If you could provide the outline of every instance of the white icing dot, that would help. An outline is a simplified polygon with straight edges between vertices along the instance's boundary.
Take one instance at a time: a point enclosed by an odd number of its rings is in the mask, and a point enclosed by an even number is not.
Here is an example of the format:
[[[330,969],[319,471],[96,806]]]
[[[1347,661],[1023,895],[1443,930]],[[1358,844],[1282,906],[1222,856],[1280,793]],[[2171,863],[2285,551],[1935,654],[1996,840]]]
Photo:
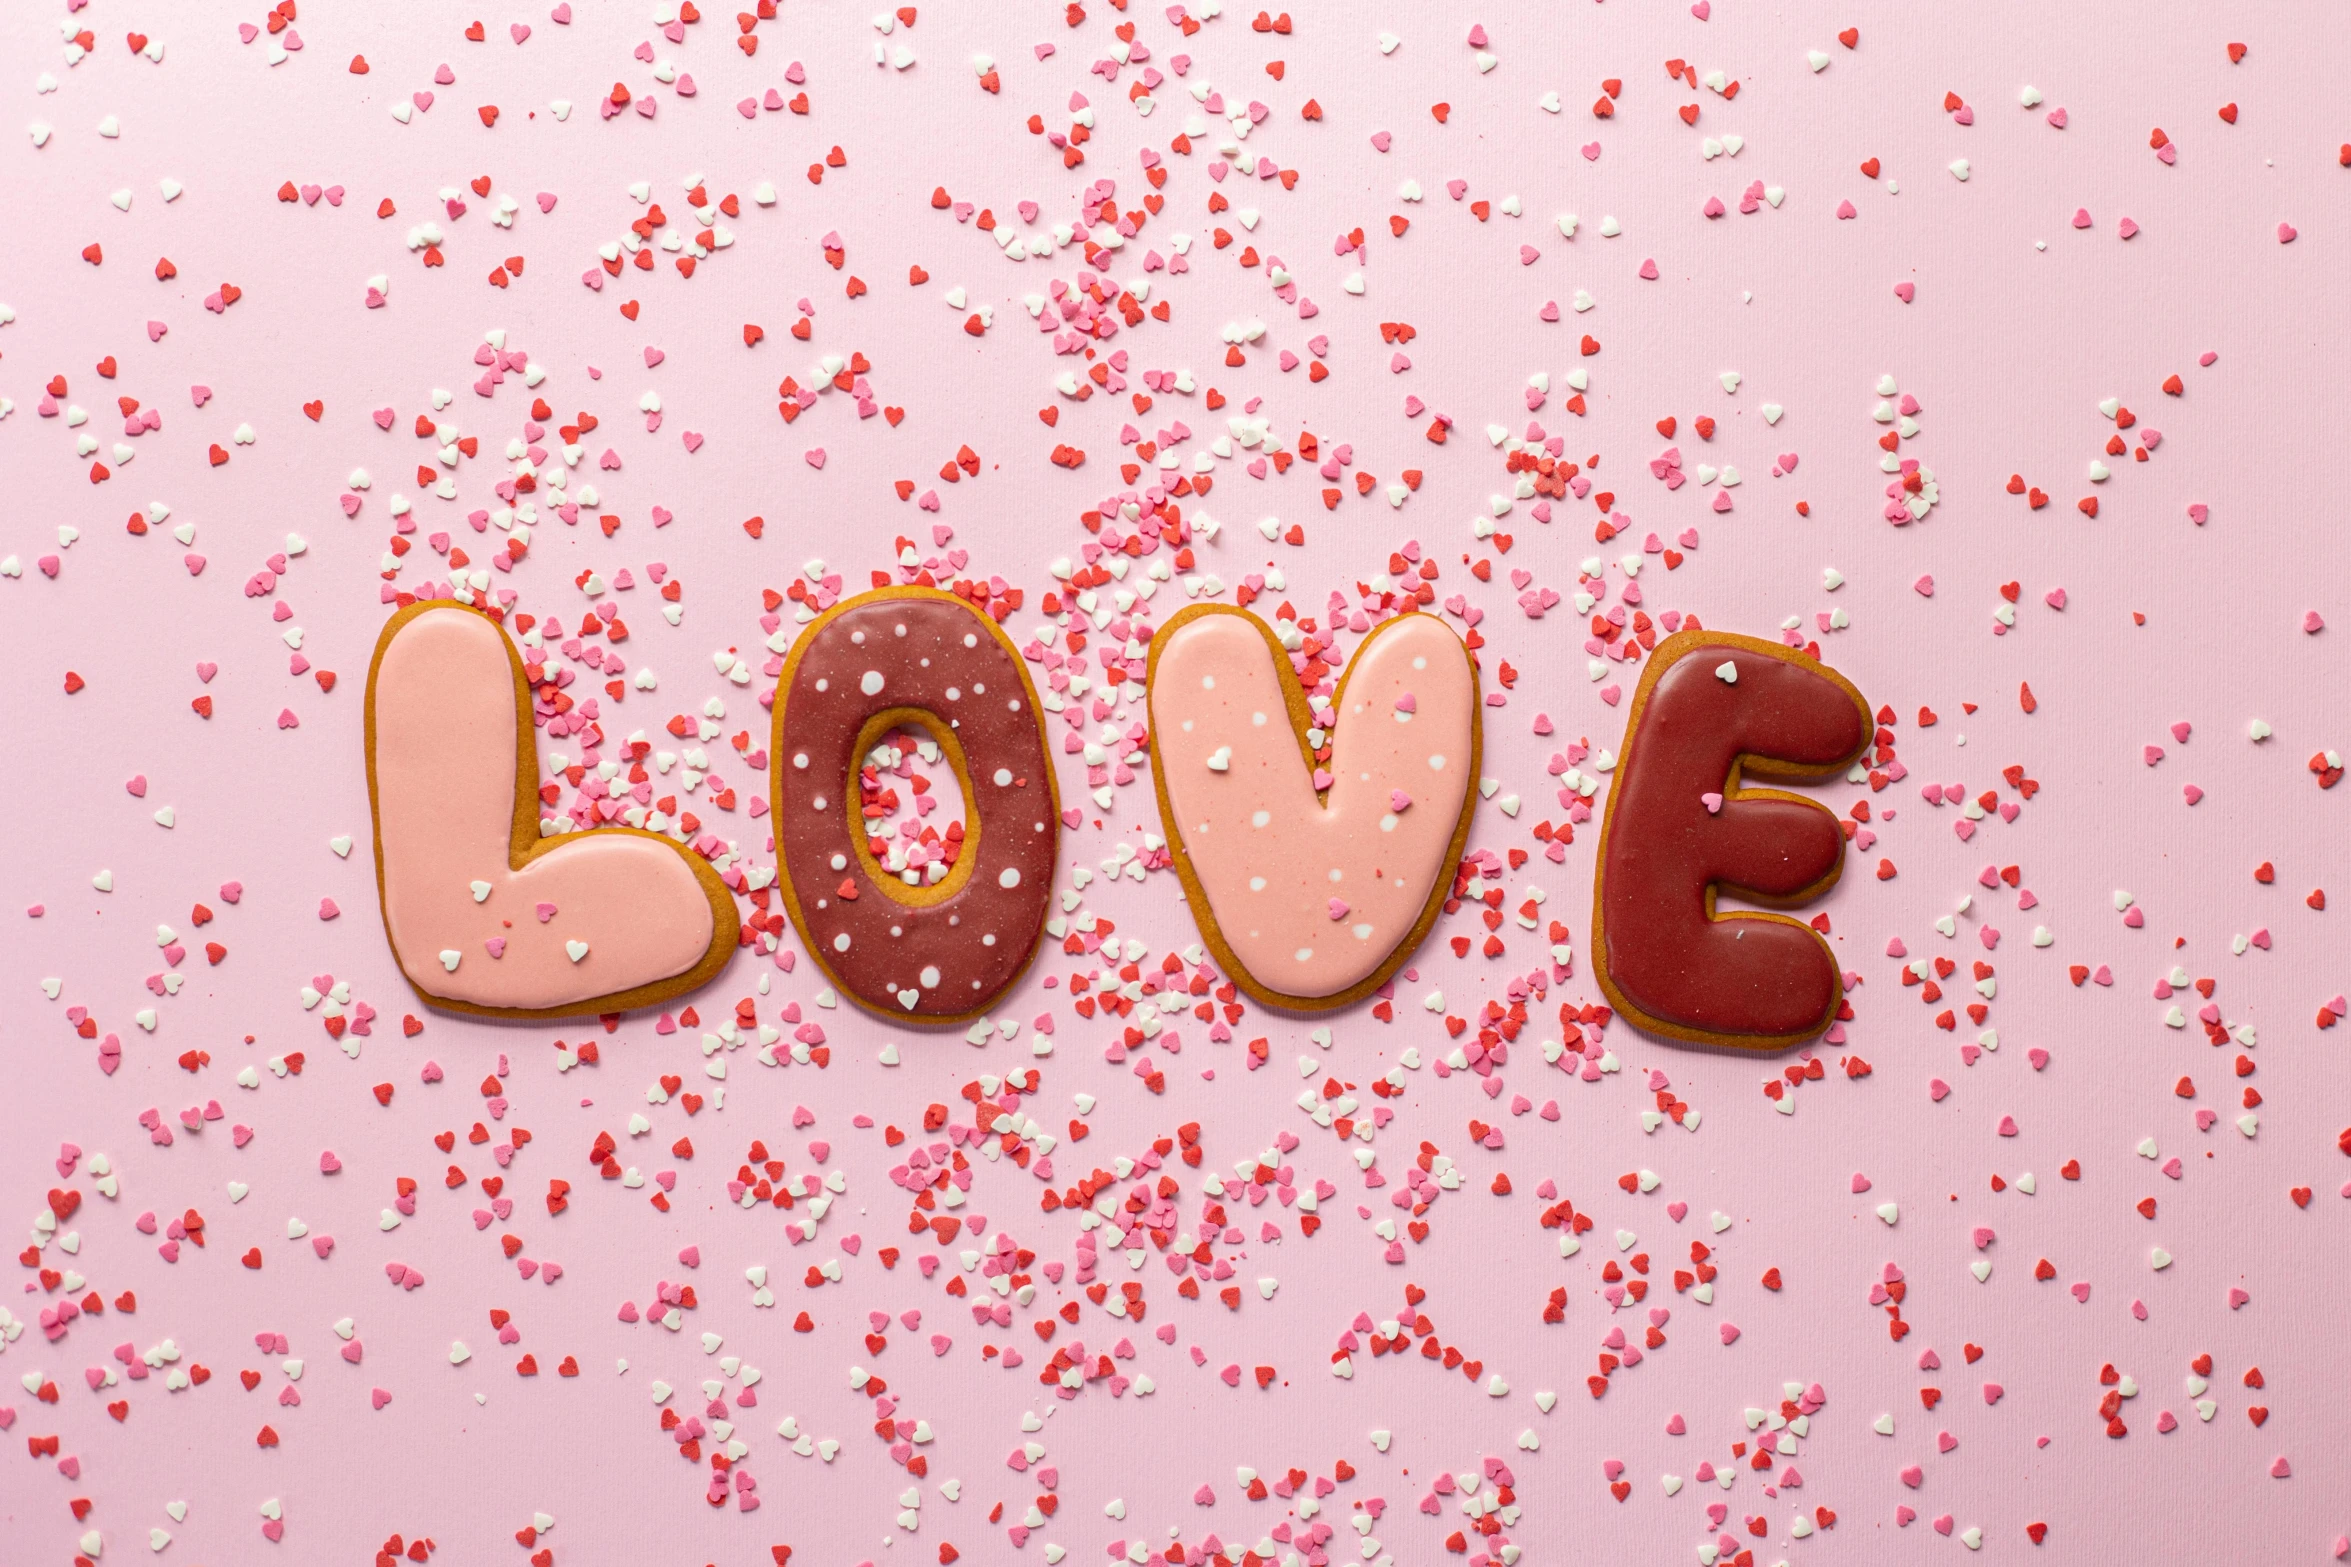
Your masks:
[[[994,775],[993,782],[1000,787],[1009,785],[1013,780],[1013,775],[1009,769],[999,768]]]
[[[924,988],[935,989],[941,982],[941,972],[936,966],[927,966],[920,972],[919,981]]]
[[[1373,927],[1369,922],[1352,926],[1352,933],[1359,939],[1368,939],[1372,933]]]
[[[806,752],[794,753],[793,764],[795,768],[805,770],[810,764],[810,760]]]
[[[861,630],[856,630],[851,632],[851,640],[854,645],[862,646],[866,640],[865,633]]]
[[[1341,868],[1334,867],[1329,873],[1329,880],[1334,883],[1340,882],[1343,876],[1343,872]]]
[[[1298,949],[1295,955],[1295,959],[1300,962],[1306,962],[1311,960],[1313,956],[1313,949],[1308,947]]]
[[[1264,726],[1267,722],[1267,716],[1262,712],[1254,712],[1252,715],[1252,722],[1253,726]]]
[[[831,857],[830,864],[832,869],[836,871],[845,870],[847,865],[847,859],[845,855],[837,853]]]
[[[1400,818],[1392,812],[1383,815],[1379,823],[1381,831],[1388,832],[1394,831],[1398,824]]]
[[[972,688],[975,695],[982,695],[986,694],[986,686],[982,683],[975,682]]]
[[[1445,757],[1441,754],[1432,754],[1429,759],[1429,765],[1433,771],[1441,771],[1445,765]]]
[[[1021,874],[1017,867],[1009,867],[1004,870],[999,879],[999,886],[1009,889],[1019,886]]]
[[[1416,656],[1412,662],[1412,667],[1416,670],[1425,670],[1427,667],[1427,660],[1425,656]]]
[[[977,643],[977,639],[976,634],[967,633],[963,640],[963,645],[968,648],[976,647]]]
[[[984,947],[994,947],[997,943],[997,939],[994,933],[983,934],[982,941]],[[978,988],[978,982],[974,981],[974,988]]]
[[[907,635],[907,628],[903,623],[895,624],[894,631],[897,636],[902,637]]]
[[[1213,675],[1209,675],[1202,678],[1202,688],[1205,690],[1213,690],[1215,687],[1215,681]]]
[[[1262,828],[1268,825],[1271,819],[1269,811],[1260,810],[1252,814],[1251,823],[1254,828]]]
[[[960,700],[961,694],[960,688],[955,686],[949,686],[946,690],[945,694],[950,701]]]
[[[861,678],[861,692],[869,696],[879,693],[884,687],[884,676],[878,670],[867,670]]]
[[[1267,879],[1261,876],[1250,877],[1249,886],[1253,892],[1264,890],[1267,885]]]
[[[1184,719],[1180,726],[1183,732],[1190,733],[1194,727],[1194,721],[1190,719]]]
[[[829,681],[824,678],[819,678],[815,683],[814,690],[820,694],[827,692],[829,688]]]
[[[813,800],[813,809],[820,811],[825,809],[827,804],[826,797],[822,795],[816,795]]]
[[[851,937],[844,932],[836,935],[833,944],[835,952],[847,952],[851,944]]]

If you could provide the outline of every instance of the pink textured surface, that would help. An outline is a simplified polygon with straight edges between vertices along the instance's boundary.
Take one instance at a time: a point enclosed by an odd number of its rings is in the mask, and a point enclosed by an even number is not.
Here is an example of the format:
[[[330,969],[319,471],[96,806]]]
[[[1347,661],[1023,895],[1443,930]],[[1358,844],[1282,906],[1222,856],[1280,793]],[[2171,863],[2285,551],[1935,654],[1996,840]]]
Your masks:
[[[0,155],[18,222],[0,276],[3,703],[20,800],[0,885],[0,1191],[29,1224],[51,1187],[82,1192],[67,1262],[136,1310],[73,1323],[53,1344],[35,1314],[59,1298],[31,1270],[0,1360],[0,1518],[15,1559],[63,1561],[97,1528],[112,1559],[174,1534],[166,1561],[359,1561],[392,1533],[433,1537],[443,1561],[523,1561],[508,1541],[537,1509],[556,1561],[1099,1561],[1111,1542],[1250,1545],[1291,1514],[1235,1485],[1235,1465],[1341,1484],[1328,1556],[1352,1555],[1350,1507],[1395,1561],[1442,1560],[1460,1510],[1417,1509],[1436,1472],[1511,1466],[1531,1562],[1683,1560],[1716,1538],[1709,1502],[1760,1560],[1880,1562],[1958,1548],[1931,1531],[1977,1527],[1997,1560],[2323,1561],[2351,1523],[2351,1360],[2334,1325],[2351,1205],[2341,1035],[2312,1027],[2344,984],[2341,794],[2304,766],[2343,743],[2345,552],[2294,453],[2322,435],[2344,322],[2343,38],[2315,9],[2275,12],[2232,67],[2221,24],[2192,7],[2002,6],[1929,22],[1910,7],[1459,7],[1442,20],[1293,4],[1290,36],[1252,32],[1245,10],[1182,38],[1162,9],[1126,15],[1162,70],[1193,59],[1142,119],[1131,69],[1090,75],[1122,17],[931,6],[883,38],[866,17],[788,0],[747,58],[725,5],[671,44],[644,11],[484,16],[440,3],[304,10],[303,49],[273,68],[223,15],[94,1],[68,18],[96,36],[78,65],[58,54],[60,8],[15,8],[0,32],[17,125]],[[1121,330],[1128,379],[1187,368],[1274,429],[1351,448],[1380,484],[1427,475],[1409,500],[1322,499],[1298,465],[1263,482],[1215,463],[1199,551],[1228,584],[1274,560],[1312,615],[1416,538],[1520,674],[1487,716],[1487,773],[1526,808],[1481,808],[1472,848],[1537,851],[1501,881],[1509,911],[1541,885],[1546,915],[1586,936],[1593,822],[1555,866],[1532,837],[1562,740],[1621,743],[1621,714],[1588,678],[1571,602],[1530,624],[1510,571],[1573,598],[1577,566],[1649,534],[1703,542],[1638,579],[1651,612],[1764,635],[1841,607],[1822,655],[1896,714],[1907,779],[1871,796],[1899,813],[1825,905],[1848,968],[1864,977],[1824,1082],[1804,1085],[1791,1117],[1758,1083],[1797,1058],[1749,1059],[1607,1033],[1623,1071],[1586,1082],[1543,1066],[1558,1004],[1593,999],[1581,974],[1554,984],[1496,1077],[1408,1072],[1367,1190],[1350,1154],[1294,1107],[1301,1055],[1365,1089],[1406,1050],[1451,1045],[1421,999],[1439,987],[1459,1017],[1542,956],[1507,920],[1511,955],[1456,960],[1441,921],[1390,1024],[1344,1015],[1329,1050],[1253,1008],[1236,1034],[1270,1039],[1269,1066],[1185,1023],[1163,1093],[1104,1063],[1115,1029],[1079,1018],[1049,951],[1005,1018],[1057,1017],[1053,1055],[818,1012],[832,1064],[768,1071],[736,1052],[724,1109],[644,1103],[644,1085],[702,1064],[691,1030],[597,1032],[602,1061],[558,1075],[553,1032],[435,1017],[403,1039],[405,1012],[375,911],[360,750],[388,502],[406,493],[420,516],[402,584],[447,576],[424,540],[487,548],[463,514],[496,502],[530,392],[471,390],[482,333],[501,327],[548,372],[541,391],[602,418],[580,472],[623,530],[547,521],[497,587],[570,623],[588,603],[571,585],[628,566],[631,638],[619,651],[661,678],[606,721],[621,735],[717,698],[763,738],[762,685],[711,673],[714,652],[757,656],[761,585],[778,588],[813,554],[858,586],[944,522],[972,569],[1027,591],[1027,631],[1082,513],[1119,489],[1126,400],[1054,392],[1056,359],[1020,302],[1083,259],[1014,264],[929,192],[1065,222],[1090,179],[1140,207],[1139,147],[1157,149],[1168,202],[1125,255],[1199,235],[1185,275],[1150,274],[1174,319]],[[1061,1144],[1059,1184],[1196,1120],[1201,1170],[1168,1164],[1195,1227],[1203,1177],[1293,1134],[1295,1174],[1335,1184],[1319,1234],[1225,1247],[1239,1310],[1178,1298],[1162,1259],[1103,1278],[1145,1284],[1141,1332],[1087,1304],[1055,1342],[1133,1340],[1155,1392],[1038,1386],[1031,1325],[1075,1291],[982,1330],[910,1243],[880,1132],[976,1075],[1043,1072],[1028,1112],[1059,1136],[1081,1093],[1091,1134]],[[1509,489],[1480,432],[1524,427],[1528,375],[1552,377],[1535,415],[1633,519],[1631,538],[1593,543],[1589,503],[1529,514],[1480,585],[1462,568],[1487,556],[1465,521]],[[641,209],[633,180],[682,226],[687,173],[744,197],[734,241],[691,278],[631,269],[592,294],[578,280]],[[707,1464],[683,1464],[651,1404],[661,1378],[693,1414],[722,1355],[764,1372],[742,1415],[761,1512],[706,1507]],[[563,1267],[526,1283],[444,1186],[499,1171],[464,1139],[507,1052],[504,1129],[536,1138],[504,1172],[525,1256]],[[1966,1066],[1884,950],[1997,965],[1999,1050]],[[1653,1260],[1670,1343],[1588,1393],[1611,1312],[1599,1274],[1619,1229]],[[1298,183],[1210,177],[1169,147],[1201,82],[1272,112],[1245,143]],[[847,1186],[811,1243],[772,1209],[733,1211],[724,1176],[752,1139]],[[1358,1311],[1391,1318],[1409,1279],[1446,1341],[1509,1386],[1357,1351],[1350,1381],[1330,1355]],[[1905,452],[1937,471],[1942,502],[1922,524],[1880,521],[1881,375],[1924,406]],[[966,1213],[1066,1263],[1078,1231],[1011,1165],[980,1163]],[[1828,1397],[1773,1496],[1732,1465],[1745,1411],[1817,1382]],[[819,353],[861,351],[896,424],[861,420],[837,393],[786,428],[772,388]],[[1193,933],[1172,876],[1095,884],[1085,904],[1148,946],[1147,965]],[[1424,1138],[1466,1173],[1426,1214],[1427,1240],[1384,1262],[1373,1221]],[[1155,826],[1146,775],[1067,837],[1067,864],[1096,868]],[[37,416],[62,373],[111,448],[119,395],[162,410],[130,463]],[[409,429],[436,386],[481,450],[454,470],[458,501],[410,480],[435,447]],[[2015,822],[1953,836],[1954,812],[1921,802],[1929,778],[2014,800],[2014,763],[2041,785]],[[169,1340],[213,1374],[167,1394],[158,1377],[97,1392],[115,1344]],[[2149,990],[2175,963],[2259,1043],[2212,1048]],[[811,1005],[814,979],[747,953],[698,999]],[[892,1463],[852,1364],[890,1381],[902,1418],[928,1420],[927,1477]],[[1004,1528],[1045,1492],[1006,1461],[1024,1411],[1057,1470],[1059,1509],[1023,1547]],[[580,1155],[600,1128],[647,1171],[676,1168],[674,1212],[596,1178]],[[1695,482],[1669,492],[1645,471],[1672,414],[1693,479],[1700,461],[1737,465],[1728,515]],[[316,975],[381,1013],[356,1061],[297,993]],[[2169,439],[2085,480],[2115,396]],[[157,927],[231,949],[150,995]],[[1066,130],[1073,91],[1095,101],[1088,162],[1070,171],[1022,122]],[[1598,1227],[1564,1262],[1538,1219],[1545,1177]],[[689,1280],[684,1332],[615,1321],[620,1302]],[[209,1244],[167,1264],[133,1221],[202,1212]],[[1286,258],[1312,322],[1233,263],[1243,244]],[[434,198],[489,174],[522,210],[451,218]],[[1197,394],[1162,396],[1141,429],[1223,430]],[[804,62],[808,115],[733,107]],[[1666,1277],[1701,1239],[1722,1273],[1710,1307]],[[1652,1071],[1703,1115],[1643,1132]],[[2140,1388],[2113,1440],[2097,1410],[2109,1362]],[[1907,1338],[1867,1301],[1888,1264],[1905,1274]],[[631,56],[644,39],[700,80],[691,98]],[[648,561],[684,583],[682,626],[655,614]],[[862,1342],[870,1311],[921,1311],[878,1355]],[[246,595],[289,531],[309,541],[272,590]],[[843,1445],[831,1462],[793,1455],[780,1418]],[[1225,368],[1223,326],[1269,325],[1242,368]],[[438,219],[449,264],[424,270],[406,233]],[[2017,866],[2038,907],[1976,880],[1985,863]],[[276,199],[279,182],[343,186],[341,207]],[[122,1038],[110,1077],[68,1007]],[[984,466],[958,487],[929,477],[967,442]],[[1276,367],[1329,335],[1326,381]],[[282,673],[285,630],[334,690]],[[598,117],[622,80],[659,114]],[[1592,374],[1588,417],[1562,413],[1568,371]],[[777,1304],[754,1307],[743,1269],[772,1268]],[[2183,1380],[2212,1355],[2209,1425]],[[336,501],[355,467],[374,475],[354,518]],[[2133,1153],[2143,1138],[2184,1162],[2177,1181]],[[1664,78],[1721,68],[1737,98]],[[231,1080],[299,1049],[300,1076]],[[162,500],[172,517],[143,538],[125,514]],[[2067,965],[2112,965],[2112,988],[2069,983]],[[120,1197],[93,1189],[87,1156],[107,1154]],[[2012,471],[2051,497],[2045,511],[2003,491]],[[1254,524],[1300,524],[1306,543],[1268,545]],[[2017,582],[2016,627],[1994,636],[2003,584]],[[1835,1528],[1791,1540],[1792,1519],[1835,1510]],[[1501,1150],[1472,1148],[1466,1123],[1494,1117]],[[432,90],[434,106],[397,125],[387,106]],[[936,515],[900,502],[892,481],[943,498]],[[417,1213],[379,1228],[405,1175]],[[1611,119],[1590,112],[1602,78],[1622,78]],[[132,27],[165,45],[159,65],[125,48]],[[520,1347],[499,1346],[487,1313],[513,1312]],[[574,1182],[568,1212],[545,1212],[545,1181]],[[503,292],[482,280],[521,254],[527,272]],[[1744,137],[1738,156],[1700,157],[1708,135]],[[1022,1369],[981,1359],[981,1344],[1019,1345]],[[977,85],[970,57],[997,61],[1002,92]],[[1075,472],[1048,465],[1056,443],[1088,452]],[[1459,421],[1444,447],[1422,431],[1436,412]],[[637,399],[657,391],[664,423],[647,433]],[[389,304],[364,307],[368,278],[390,278]],[[909,47],[917,63],[876,66],[872,50]],[[220,312],[203,301],[226,280],[244,293]]]

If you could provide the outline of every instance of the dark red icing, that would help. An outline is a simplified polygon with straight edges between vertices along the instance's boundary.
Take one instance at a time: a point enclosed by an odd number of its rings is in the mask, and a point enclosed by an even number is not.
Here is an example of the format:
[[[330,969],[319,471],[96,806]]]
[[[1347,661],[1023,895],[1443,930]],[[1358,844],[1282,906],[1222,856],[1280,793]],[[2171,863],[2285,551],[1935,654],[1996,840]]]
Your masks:
[[[1822,666],[1753,639],[1697,631],[1661,644],[1638,701],[1604,825],[1596,914],[1595,960],[1604,986],[1635,1021],[1675,1034],[1756,1045],[1787,1044],[1820,1032],[1832,1020],[1842,995],[1838,966],[1822,938],[1800,924],[1779,918],[1709,913],[1714,886],[1764,902],[1796,901],[1825,886],[1841,867],[1844,840],[1836,817],[1812,800],[1737,798],[1729,781],[1734,765],[1768,785],[1771,774],[1816,776],[1842,769],[1867,746],[1872,724],[1858,693]],[[1719,812],[1709,813],[1702,795],[1724,794]],[[1716,673],[1726,661],[1738,670],[1735,684]]]
[[[894,1017],[943,1022],[985,1011],[1022,973],[1041,937],[1050,904],[1059,825],[1054,777],[1035,697],[1017,652],[989,620],[961,599],[931,589],[892,589],[859,596],[828,612],[800,634],[787,661],[774,709],[773,821],[787,907],[812,957],[855,1000]],[[935,888],[908,888],[861,855],[865,837],[851,832],[869,723],[897,709],[923,714],[952,759],[960,746],[967,821],[963,849],[949,877]]]

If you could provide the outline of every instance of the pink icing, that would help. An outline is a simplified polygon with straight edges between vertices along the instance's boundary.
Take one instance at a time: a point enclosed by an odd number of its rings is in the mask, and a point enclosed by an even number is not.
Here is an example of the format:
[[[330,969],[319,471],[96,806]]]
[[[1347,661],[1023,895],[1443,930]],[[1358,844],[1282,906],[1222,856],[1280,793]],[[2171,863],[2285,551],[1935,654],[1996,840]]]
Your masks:
[[[1383,626],[1359,649],[1347,672],[1332,743],[1328,792],[1319,800],[1286,704],[1287,678],[1253,617],[1208,613],[1164,632],[1148,696],[1171,837],[1186,857],[1229,949],[1262,987],[1305,1000],[1335,996],[1375,974],[1418,925],[1447,862],[1473,779],[1477,692],[1466,649],[1435,617],[1413,614]]]
[[[483,616],[452,606],[420,615],[402,626],[382,652],[370,691],[378,870],[387,934],[406,976],[429,997],[484,1007],[549,1011],[572,1007],[685,973],[702,961],[714,935],[711,902],[681,854],[650,837],[608,830],[562,838],[518,871],[513,864],[517,822],[518,674],[503,633]],[[574,962],[570,942],[586,942],[588,953]],[[477,902],[471,883],[488,882],[490,893]],[[460,954],[454,972],[443,965],[444,950]]]

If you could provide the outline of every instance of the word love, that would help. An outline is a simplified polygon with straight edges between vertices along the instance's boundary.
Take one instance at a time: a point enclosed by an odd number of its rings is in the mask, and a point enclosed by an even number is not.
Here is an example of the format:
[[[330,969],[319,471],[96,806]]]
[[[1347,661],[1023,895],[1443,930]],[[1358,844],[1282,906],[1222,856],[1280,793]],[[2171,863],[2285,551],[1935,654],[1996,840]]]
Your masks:
[[[1842,1000],[1841,973],[1826,940],[1802,922],[1779,914],[1716,914],[1717,892],[1784,907],[1814,899],[1833,885],[1842,870],[1844,839],[1836,817],[1815,801],[1778,790],[1741,788],[1744,777],[1821,778],[1844,770],[1868,748],[1874,727],[1861,693],[1835,671],[1773,642],[1711,631],[1693,631],[1660,642],[1634,696],[1624,751],[1603,823],[1594,899],[1592,958],[1597,980],[1618,1012],[1646,1031],[1695,1042],[1753,1050],[1775,1050],[1807,1040],[1829,1027]]]
[[[1269,1006],[1312,1012],[1353,1004],[1389,981],[1431,929],[1468,836],[1483,745],[1478,670],[1464,643],[1436,616],[1402,615],[1364,639],[1328,705],[1309,705],[1272,630],[1240,609],[1201,605],[1179,613],[1154,637],[1147,673],[1151,766],[1171,859],[1205,943],[1249,995]],[[782,903],[807,950],[838,989],[877,1014],[931,1025],[966,1022],[993,1006],[1027,970],[1045,930],[1063,819],[1045,730],[1024,659],[995,622],[954,594],[906,586],[857,595],[816,618],[792,644],[773,704],[772,813]],[[368,760],[385,928],[403,972],[431,1004],[498,1017],[541,1018],[651,1006],[714,977],[740,938],[731,897],[707,862],[666,836],[628,828],[540,836],[528,688],[520,658],[489,615],[446,603],[404,609],[385,627],[368,687]],[[1850,683],[1807,659],[1756,639],[1693,631],[1661,643],[1638,690],[1603,829],[1594,910],[1594,966],[1611,1002],[1638,1026],[1669,1037],[1758,1049],[1783,1047],[1824,1030],[1840,1002],[1839,974],[1825,941],[1793,918],[1715,914],[1718,889],[1755,901],[1797,903],[1824,892],[1841,870],[1843,840],[1834,817],[1803,797],[1741,787],[1742,776],[1815,777],[1839,770],[1868,746],[1869,711]],[[960,785],[969,820],[954,852],[918,871],[885,868],[863,821],[859,769],[886,735],[905,726],[929,730]]]

